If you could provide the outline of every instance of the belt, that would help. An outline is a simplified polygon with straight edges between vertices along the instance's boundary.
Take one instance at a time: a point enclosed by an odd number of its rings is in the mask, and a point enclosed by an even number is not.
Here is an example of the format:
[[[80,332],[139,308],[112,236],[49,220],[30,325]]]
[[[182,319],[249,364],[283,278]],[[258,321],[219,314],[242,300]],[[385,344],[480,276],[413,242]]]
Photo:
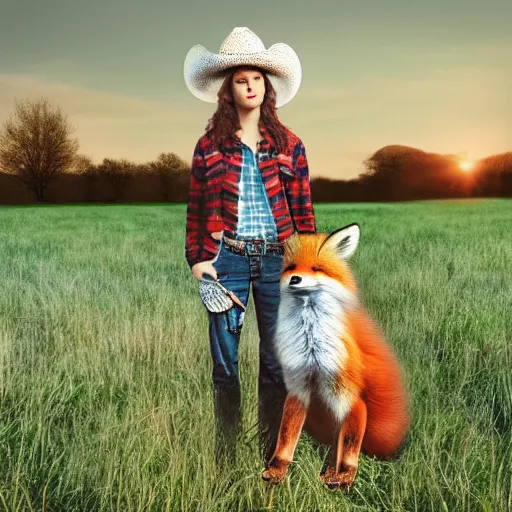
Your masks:
[[[284,244],[280,242],[268,242],[262,239],[244,240],[237,240],[228,238],[224,235],[223,239],[224,247],[231,252],[241,255],[254,256],[268,254],[277,254],[282,255],[284,252]]]

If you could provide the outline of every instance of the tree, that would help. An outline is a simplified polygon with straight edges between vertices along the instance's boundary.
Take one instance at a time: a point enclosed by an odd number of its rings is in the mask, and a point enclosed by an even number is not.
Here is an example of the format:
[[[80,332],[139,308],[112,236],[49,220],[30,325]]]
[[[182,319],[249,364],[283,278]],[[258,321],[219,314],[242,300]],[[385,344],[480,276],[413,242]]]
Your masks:
[[[184,160],[174,153],[161,153],[156,161],[149,162],[147,165],[149,172],[157,174],[159,176],[163,192],[164,201],[186,201],[188,193],[189,178],[190,172],[190,166]]]
[[[365,183],[366,190],[371,194],[371,199],[403,200],[450,197],[464,197],[470,195],[472,177],[461,172],[457,158],[452,155],[444,155],[433,153],[428,153],[411,147],[395,145],[383,147],[363,162],[367,170],[358,178]]]
[[[138,165],[125,159],[120,159],[104,158],[101,164],[98,165],[96,169],[99,175],[104,176],[107,182],[110,184],[114,200],[118,200],[122,198],[127,186],[130,177],[136,174],[138,170]]]
[[[94,167],[93,161],[89,156],[81,154],[76,154],[76,155],[72,162],[67,170],[68,174],[81,175],[86,174],[90,172]]]
[[[476,184],[475,185],[477,195],[491,196],[500,197],[498,196],[508,197],[512,197],[512,151],[500,154],[492,155],[478,161],[474,171]]]
[[[159,171],[163,173],[174,173],[178,174],[183,173],[189,173],[189,167],[187,163],[175,153],[161,153],[158,157],[157,161],[153,162],[149,164],[153,170]]]
[[[41,98],[33,101],[25,100],[15,103],[14,115],[4,123],[3,130],[0,134],[0,164],[6,172],[17,175],[25,184],[28,188],[34,192],[38,201],[44,200],[44,193],[50,181],[72,164],[79,147],[78,139],[71,139],[72,129],[65,116],[58,107],[54,109],[47,99]]]

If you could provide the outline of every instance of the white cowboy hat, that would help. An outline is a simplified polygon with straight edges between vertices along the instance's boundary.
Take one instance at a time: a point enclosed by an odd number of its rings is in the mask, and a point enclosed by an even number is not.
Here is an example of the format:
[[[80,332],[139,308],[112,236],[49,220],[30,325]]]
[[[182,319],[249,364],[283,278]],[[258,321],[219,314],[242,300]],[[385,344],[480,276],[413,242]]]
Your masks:
[[[266,71],[276,93],[276,109],[287,103],[296,95],[300,86],[302,74],[300,61],[294,50],[288,45],[284,43],[277,43],[266,49],[260,38],[246,27],[235,27],[223,42],[218,54],[211,53],[203,46],[198,44],[191,48],[186,56],[184,64],[184,73],[185,83],[194,96],[206,102],[216,103],[218,99],[217,93],[226,75],[224,72],[230,67],[245,65],[256,66]]]

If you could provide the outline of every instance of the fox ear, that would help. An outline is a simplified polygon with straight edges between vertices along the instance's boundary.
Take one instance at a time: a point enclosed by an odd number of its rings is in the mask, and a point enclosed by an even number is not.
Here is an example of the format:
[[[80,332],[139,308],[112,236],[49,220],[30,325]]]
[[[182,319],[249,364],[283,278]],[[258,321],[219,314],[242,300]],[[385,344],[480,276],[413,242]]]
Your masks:
[[[360,229],[358,223],[353,223],[330,233],[320,247],[319,252],[325,247],[327,247],[333,250],[343,259],[348,259],[355,251],[358,245],[360,236]]]

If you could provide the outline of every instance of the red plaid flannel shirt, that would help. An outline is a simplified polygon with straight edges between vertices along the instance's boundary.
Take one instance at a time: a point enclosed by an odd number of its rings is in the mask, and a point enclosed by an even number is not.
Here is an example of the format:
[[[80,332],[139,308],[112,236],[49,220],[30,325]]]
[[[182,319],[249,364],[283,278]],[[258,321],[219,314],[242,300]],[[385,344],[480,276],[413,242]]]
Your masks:
[[[198,262],[213,259],[218,251],[219,240],[213,237],[212,233],[223,231],[227,237],[234,238],[238,219],[237,212],[239,193],[238,187],[242,164],[242,151],[239,140],[228,143],[224,154],[220,153],[206,133],[199,139],[194,150],[191,173],[186,222],[186,235],[185,256],[190,267]],[[314,213],[311,198],[308,167],[304,145],[296,135],[288,131],[289,144],[285,152],[278,154],[270,134],[262,128],[263,139],[260,143],[259,154],[259,167],[278,232],[278,240],[282,242],[295,232],[304,233],[312,233],[316,232]]]

